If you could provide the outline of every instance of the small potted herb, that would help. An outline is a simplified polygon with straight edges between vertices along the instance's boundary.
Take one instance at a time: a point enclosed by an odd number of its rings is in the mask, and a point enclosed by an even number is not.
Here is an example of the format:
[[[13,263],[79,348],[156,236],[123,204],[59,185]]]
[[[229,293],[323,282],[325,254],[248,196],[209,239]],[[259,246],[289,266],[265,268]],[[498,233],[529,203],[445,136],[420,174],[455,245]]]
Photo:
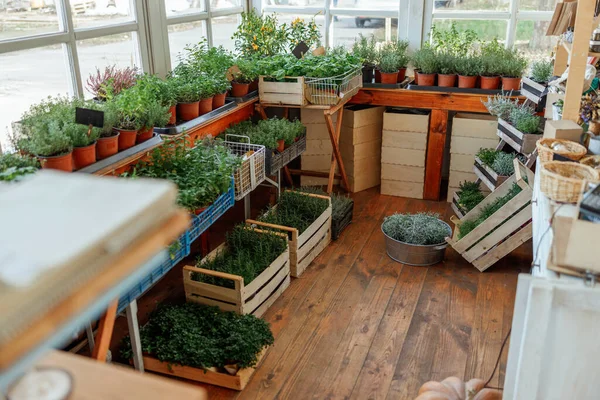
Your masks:
[[[232,97],[242,97],[248,94],[250,85],[258,76],[255,65],[252,60],[244,59],[237,59],[236,65],[238,70],[231,75],[233,75],[233,79],[231,83],[231,93]]]
[[[422,48],[421,50],[416,52],[413,58],[419,67],[418,78],[418,85],[423,86],[435,86],[436,77],[439,67],[437,56],[433,50],[429,48]]]
[[[177,115],[181,120],[186,121],[193,120],[199,116],[199,107],[200,93],[197,82],[194,80],[188,80],[181,78],[174,78],[172,82],[176,83],[177,89],[176,97],[177,99]]]
[[[456,58],[456,70],[458,74],[458,88],[476,88],[477,84],[477,80],[479,76],[483,70],[483,65],[482,58],[476,55],[467,56]]]
[[[521,132],[525,134],[536,134],[540,133],[540,129],[541,119],[539,116],[535,115],[535,111],[529,107],[525,106],[520,106],[513,109],[510,114],[509,119],[511,125]]]
[[[437,68],[438,76],[438,86],[443,87],[452,87],[456,86],[457,75],[456,72],[456,56],[448,52],[438,53],[438,70]]]
[[[141,118],[140,117],[142,126],[137,137],[136,143],[141,143],[152,138],[154,127],[163,127],[167,125],[172,115],[170,112],[170,107],[162,105],[157,101],[148,100],[145,104]]]
[[[378,64],[378,68],[381,74],[381,84],[396,84],[398,79],[399,67],[399,58],[395,52],[387,52],[382,54],[380,60]]]
[[[459,189],[456,193],[457,200],[456,204],[463,215],[460,216],[461,218],[470,211],[482,201],[485,197],[481,191],[479,183],[475,182],[470,182],[466,181],[459,184]]]
[[[477,153],[475,157],[475,163],[476,173],[487,186],[492,190],[501,184],[512,175],[514,174],[514,159],[516,155],[503,152],[498,150],[482,148]]]
[[[398,64],[399,70],[397,83],[402,83],[406,76],[406,71],[409,63],[411,59],[407,52],[409,44],[407,40],[399,40],[395,42],[392,42],[391,46],[395,52],[398,58]]]
[[[452,231],[449,225],[440,219],[438,214],[426,213],[417,213],[415,214],[394,214],[385,218],[381,228],[386,240],[386,247],[387,253],[393,260],[405,264],[419,266],[427,266],[442,262],[447,244],[444,239],[451,235]]]
[[[482,64],[481,81],[481,89],[492,90],[496,90],[500,87],[501,63],[505,51],[504,46],[496,39],[482,44],[481,49]]]
[[[214,78],[205,75],[199,78],[198,82],[199,98],[200,96],[199,107],[199,116],[206,114],[212,110],[213,104],[213,98],[216,93],[216,87],[214,83]]]
[[[138,131],[142,128],[142,121],[140,117],[140,112],[143,108],[145,99],[140,90],[134,86],[124,90],[118,95],[113,97],[108,100],[109,106],[115,115],[114,129],[119,133],[118,140],[118,150],[122,151],[135,145],[137,138]]]
[[[527,77],[523,77],[521,93],[538,105],[538,110],[546,106],[546,95],[548,91],[548,82],[553,78],[553,66],[552,62],[544,60],[535,61],[531,64],[529,76]]]
[[[160,125],[156,122],[153,126],[163,127],[167,124],[175,124],[176,120],[176,105],[177,101],[176,96],[176,88],[171,79],[163,80],[154,75],[145,74],[138,79],[136,86],[142,88],[149,98],[157,100],[160,105],[168,108],[170,114],[169,119],[166,124]]]
[[[224,74],[221,76],[215,77],[213,82],[215,94],[214,94],[212,106],[213,110],[223,106],[225,103],[227,91],[231,89],[231,84]]]
[[[376,49],[376,40],[374,35],[367,37],[359,33],[359,37],[355,41],[352,47],[352,53],[360,59],[363,65],[362,69],[363,83],[372,83],[374,78],[375,59],[377,54]]]
[[[138,73],[137,68],[127,67],[119,70],[115,65],[106,67],[102,72],[97,67],[95,73],[89,76],[86,85],[89,92],[93,95],[95,100],[103,101],[107,100],[108,97],[117,95],[122,91],[135,85]]]
[[[521,78],[527,67],[527,59],[515,49],[511,50],[507,50],[500,64],[502,73],[502,88],[504,91],[519,90],[521,85]]]

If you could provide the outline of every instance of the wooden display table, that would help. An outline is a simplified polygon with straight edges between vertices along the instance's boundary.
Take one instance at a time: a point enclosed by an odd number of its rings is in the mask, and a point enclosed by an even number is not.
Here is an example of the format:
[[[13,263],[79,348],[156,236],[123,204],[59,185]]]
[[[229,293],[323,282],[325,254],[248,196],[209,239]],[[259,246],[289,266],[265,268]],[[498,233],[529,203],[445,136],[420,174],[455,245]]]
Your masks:
[[[88,400],[125,399],[137,399],[152,400],[175,399],[204,400],[208,397],[205,389],[158,376],[139,373],[123,366],[101,364],[84,357],[60,351],[52,351],[35,365],[39,367],[55,367],[63,369],[69,372],[73,379],[72,395],[68,398],[74,400],[84,399]]]

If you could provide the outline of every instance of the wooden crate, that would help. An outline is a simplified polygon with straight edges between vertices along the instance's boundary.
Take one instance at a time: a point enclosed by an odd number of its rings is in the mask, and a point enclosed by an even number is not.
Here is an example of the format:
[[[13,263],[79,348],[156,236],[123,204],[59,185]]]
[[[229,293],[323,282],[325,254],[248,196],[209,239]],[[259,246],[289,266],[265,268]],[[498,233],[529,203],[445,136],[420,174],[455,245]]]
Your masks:
[[[531,154],[536,148],[536,141],[542,138],[542,131],[538,134],[524,134],[518,130],[505,120],[498,118],[497,135],[512,147],[517,152],[527,155]],[[490,148],[495,146],[486,146]]]
[[[475,155],[471,154],[460,154],[456,153],[454,154],[450,154],[450,162],[449,169],[450,171],[467,172],[473,172],[473,166]]]
[[[423,183],[410,182],[391,180],[382,179],[381,184],[380,193],[384,195],[388,195],[400,197],[406,197],[411,198],[422,199],[424,187]]]
[[[473,167],[473,171],[480,180],[492,191],[493,191],[505,181],[509,178],[508,176],[498,175],[493,169],[486,165],[476,156]]]
[[[449,199],[451,199],[450,203],[451,203],[451,207],[456,216],[460,219],[462,219],[466,214],[459,205],[459,198],[456,192],[455,190],[452,194],[451,198],[449,194]]]
[[[554,270],[558,267],[574,270],[580,273],[584,273],[588,271],[595,273],[600,273],[600,261],[596,252],[590,249],[590,238],[597,238],[600,233],[600,225],[594,222],[582,220],[565,216],[554,216],[552,223],[552,230],[554,234],[550,254]],[[550,268],[550,262],[547,267]]]
[[[460,220],[451,217],[452,222],[457,224],[476,217],[483,207],[491,203],[499,197],[506,195],[515,181],[523,190],[493,214],[464,237],[458,239],[458,226],[454,231],[453,237],[445,239],[452,247],[468,261],[482,272],[526,241],[532,237],[531,210],[531,202],[533,190],[534,174],[522,164],[515,160],[515,173]]]
[[[252,314],[259,317],[265,312],[290,284],[290,254],[288,248],[249,284],[245,285],[241,276],[211,270],[192,266],[183,266],[183,281],[187,301],[212,306],[217,306],[224,311],[232,311],[242,314]],[[203,274],[230,280],[234,283],[234,288],[228,288],[191,279],[193,273]],[[201,265],[213,259],[227,249],[224,242],[204,258],[201,262]]]
[[[450,173],[449,180],[449,184],[448,182],[449,187],[459,187],[461,182],[468,181],[470,182],[475,181],[478,179],[477,175],[471,170],[470,172],[452,171]]]
[[[360,169],[354,170],[352,175],[348,175],[348,179],[350,187],[350,192],[354,193],[362,191],[380,184],[381,170],[381,165],[379,162],[379,158],[373,158],[377,160],[377,163],[372,163],[370,168],[365,169],[361,170]]]
[[[205,370],[198,368],[180,365],[164,362],[149,356],[143,356],[143,362],[145,370],[186,379],[240,391],[244,389],[254,373],[256,369],[262,362],[269,348],[265,347],[259,356],[257,364],[255,367],[241,369],[234,375],[210,369]]]
[[[425,150],[421,150],[405,149],[397,148],[383,147],[382,149],[381,162],[383,163],[405,165],[421,167],[425,167]]]
[[[527,77],[523,77],[522,82],[521,95],[523,95],[529,100],[536,104],[538,107],[537,109],[541,111],[546,105],[546,101],[547,97],[548,87],[547,83],[543,84],[538,83]]]
[[[273,82],[265,81],[264,76],[259,76],[259,99],[261,103],[303,106],[308,104],[305,94],[305,83],[303,77],[285,77],[290,82]]]
[[[390,109],[384,113],[383,122],[383,129],[393,131],[414,132],[427,133],[429,129],[429,121],[430,117],[429,113],[420,112],[416,113],[406,109]]]
[[[464,137],[486,139],[495,139],[497,127],[497,118],[486,114],[462,113],[457,113],[452,120],[452,128],[451,137]]]
[[[382,135],[382,147],[388,147],[401,148],[419,150],[426,150],[427,144],[427,133],[419,132],[399,131],[387,130],[383,130]]]
[[[496,138],[488,139],[490,138],[477,138],[469,137],[451,136],[450,153],[453,154],[461,154],[474,155],[482,148],[495,148],[498,144],[498,139]]]
[[[418,167],[394,164],[381,163],[381,179],[386,180],[399,181],[420,183],[424,183],[425,168],[421,167]]]
[[[303,195],[321,198],[329,200],[329,206],[301,235],[296,228],[262,222],[255,220],[247,220],[246,223],[267,228],[283,231],[288,233],[290,258],[290,269],[292,277],[299,277],[310,264],[322,251],[331,242],[331,218],[332,214],[331,201],[330,197],[309,193],[298,192]],[[276,209],[277,205],[272,208]]]

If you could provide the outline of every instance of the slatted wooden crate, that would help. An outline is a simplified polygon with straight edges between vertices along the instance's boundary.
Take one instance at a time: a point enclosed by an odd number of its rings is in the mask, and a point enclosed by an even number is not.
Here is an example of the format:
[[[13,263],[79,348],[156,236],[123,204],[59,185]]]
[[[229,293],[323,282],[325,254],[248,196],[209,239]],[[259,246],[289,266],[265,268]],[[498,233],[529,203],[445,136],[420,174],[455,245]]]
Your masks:
[[[261,103],[274,104],[303,106],[308,104],[305,94],[305,82],[303,77],[286,77],[287,82],[274,82],[266,81],[264,76],[259,76],[259,99]]]
[[[310,264],[322,251],[331,241],[331,220],[332,214],[331,201],[330,197],[309,193],[297,192],[303,195],[327,199],[329,203],[328,207],[301,235],[296,228],[279,225],[271,224],[255,220],[246,220],[248,224],[264,227],[268,229],[274,229],[288,233],[289,248],[290,256],[290,269],[292,277],[299,277]]]
[[[183,279],[186,297],[187,301],[213,306],[217,306],[224,311],[232,311],[242,314],[252,314],[259,317],[268,309],[290,284],[290,255],[289,248],[272,262],[266,269],[247,285],[244,284],[243,276],[235,275],[193,266],[183,266]],[[196,281],[191,278],[194,273],[212,276],[233,281],[234,288],[229,288],[208,283]],[[222,252],[227,250],[224,243],[208,254],[201,262],[201,265],[217,257]]]
[[[460,220],[451,217],[452,221],[457,225],[478,215],[482,208],[508,193],[514,183],[518,184],[523,190],[464,237],[458,238],[459,231],[457,226],[454,231],[453,237],[445,239],[452,247],[468,261],[482,272],[526,241],[532,237],[531,210],[531,201],[533,190],[534,174],[522,164],[515,160],[515,173]]]
[[[521,94],[534,103],[538,106],[537,110],[541,111],[546,105],[548,87],[547,83],[543,84],[538,83],[527,77],[522,77],[522,83]]]
[[[475,161],[473,167],[473,171],[477,176],[491,191],[493,191],[509,178],[508,176],[498,175],[493,169],[486,165],[477,157],[475,157]]]
[[[526,134],[521,132],[508,122],[500,118],[498,120],[497,135],[519,153],[527,155],[531,154],[536,148],[536,144],[537,140],[541,139],[543,132],[541,131],[537,134]],[[493,147],[492,145],[487,147]]]
[[[209,384],[240,391],[244,389],[254,373],[256,369],[262,362],[269,348],[265,347],[259,356],[257,365],[254,367],[239,369],[234,375],[218,371],[212,368],[205,370],[198,368],[180,365],[164,362],[149,356],[144,356],[143,361],[145,370],[195,381]]]

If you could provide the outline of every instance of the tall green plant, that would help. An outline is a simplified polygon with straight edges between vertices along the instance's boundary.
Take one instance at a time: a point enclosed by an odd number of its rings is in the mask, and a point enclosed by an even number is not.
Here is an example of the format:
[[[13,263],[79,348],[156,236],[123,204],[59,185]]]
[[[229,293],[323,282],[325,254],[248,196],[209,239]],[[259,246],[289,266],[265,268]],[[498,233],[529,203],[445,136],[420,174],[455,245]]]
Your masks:
[[[468,29],[459,31],[454,22],[448,30],[443,30],[438,28],[434,25],[432,26],[430,35],[431,41],[431,46],[436,52],[445,53],[449,53],[455,56],[462,57],[466,56],[473,50],[474,46],[479,40],[479,39],[475,31]]]
[[[371,66],[375,65],[377,56],[376,44],[376,40],[374,35],[369,36],[365,36],[361,33],[359,33],[358,38],[355,38],[355,41],[352,47],[352,52],[355,56],[359,58],[362,63],[367,66]]]

